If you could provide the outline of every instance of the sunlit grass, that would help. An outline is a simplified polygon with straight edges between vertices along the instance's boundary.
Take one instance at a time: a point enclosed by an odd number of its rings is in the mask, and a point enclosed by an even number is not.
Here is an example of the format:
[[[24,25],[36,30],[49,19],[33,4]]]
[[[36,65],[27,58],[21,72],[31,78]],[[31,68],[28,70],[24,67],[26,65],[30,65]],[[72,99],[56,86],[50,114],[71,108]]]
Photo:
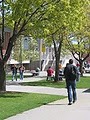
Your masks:
[[[47,103],[55,101],[59,99],[65,98],[64,96],[54,95],[40,94],[30,93],[32,94],[26,93],[21,93],[9,92],[8,94],[8,92],[4,94],[0,94],[0,120],[3,120],[9,117],[25,111],[31,109],[38,107],[42,105],[49,104]]]

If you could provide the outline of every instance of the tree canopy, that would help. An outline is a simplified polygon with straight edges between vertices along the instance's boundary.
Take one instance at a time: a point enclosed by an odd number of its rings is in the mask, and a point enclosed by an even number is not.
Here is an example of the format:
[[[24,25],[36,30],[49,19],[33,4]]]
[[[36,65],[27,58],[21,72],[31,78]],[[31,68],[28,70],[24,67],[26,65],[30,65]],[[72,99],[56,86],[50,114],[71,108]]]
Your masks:
[[[9,40],[8,45],[6,51],[6,52],[3,56],[3,50],[4,38],[2,33],[2,35],[0,39],[0,81],[0,90],[5,90],[5,77],[4,66],[10,56],[12,50],[15,45],[15,43],[17,39],[20,35],[29,34],[33,37],[40,38],[44,38],[48,43],[49,41],[51,45],[53,41],[55,51],[56,61],[56,66],[58,66],[60,55],[62,44],[66,37],[72,33],[76,32],[77,31],[82,30],[83,25],[86,21],[86,8],[89,4],[90,6],[90,0],[43,0],[2,0],[2,9],[1,7],[2,13],[2,30],[4,34],[4,26],[7,26],[11,28],[12,30],[12,34]],[[56,76],[58,76],[58,70],[57,72],[58,67],[56,67]]]

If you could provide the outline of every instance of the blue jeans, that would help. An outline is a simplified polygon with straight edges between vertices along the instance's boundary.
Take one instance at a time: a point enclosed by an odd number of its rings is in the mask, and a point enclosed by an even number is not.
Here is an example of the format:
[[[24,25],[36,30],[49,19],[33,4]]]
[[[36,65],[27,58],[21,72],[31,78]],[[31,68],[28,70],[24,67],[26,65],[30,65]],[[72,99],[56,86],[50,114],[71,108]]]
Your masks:
[[[23,72],[20,72],[20,80],[23,80]]]
[[[73,101],[76,101],[77,100],[76,89],[76,80],[72,81],[66,81],[67,88],[68,96],[69,103]]]
[[[13,73],[12,71],[12,82],[15,78],[16,80],[17,82],[17,73]]]

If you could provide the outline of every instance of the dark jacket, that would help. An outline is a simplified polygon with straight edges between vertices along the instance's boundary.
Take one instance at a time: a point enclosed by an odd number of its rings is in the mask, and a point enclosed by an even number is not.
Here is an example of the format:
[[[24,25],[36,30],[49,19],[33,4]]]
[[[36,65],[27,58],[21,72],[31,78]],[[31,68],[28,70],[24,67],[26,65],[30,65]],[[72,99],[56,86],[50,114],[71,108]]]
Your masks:
[[[77,77],[78,72],[77,67],[72,64],[70,64],[66,66],[64,70],[64,75],[66,79],[66,80],[70,81],[68,80],[72,80],[71,75],[72,69],[73,69]],[[73,80],[74,80],[74,79],[73,78]]]
[[[13,74],[17,74],[17,67],[12,66],[11,69]]]

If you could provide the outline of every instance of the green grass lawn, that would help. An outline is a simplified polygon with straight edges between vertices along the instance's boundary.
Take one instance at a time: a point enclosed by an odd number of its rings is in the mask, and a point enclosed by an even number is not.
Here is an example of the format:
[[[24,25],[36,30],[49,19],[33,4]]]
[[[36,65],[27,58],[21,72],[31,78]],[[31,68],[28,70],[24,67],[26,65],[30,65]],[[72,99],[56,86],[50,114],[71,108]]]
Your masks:
[[[2,120],[11,116],[15,115],[24,111],[38,107],[42,105],[43,105],[47,104],[56,100],[65,98],[65,96],[51,95],[30,93],[32,94],[26,93],[21,93],[9,92],[8,94],[8,92],[5,94],[0,94],[0,120]],[[64,88],[66,87],[65,82],[66,81],[61,81],[57,82],[51,81],[42,80],[40,81],[32,82],[28,82],[20,83],[21,85],[36,86],[44,86],[49,87],[60,88]],[[90,77],[81,77],[80,81],[78,82],[77,83],[77,88],[90,88]],[[11,80],[11,76],[8,76],[7,79],[10,80]]]
[[[15,115],[24,111],[32,109],[38,107],[42,105],[44,105],[51,102],[61,99],[66,98],[63,96],[55,95],[39,94],[35,93],[37,94],[33,93],[29,94],[30,93],[20,93],[10,92],[6,92],[8,93],[0,94],[0,120],[3,120],[11,116]]]
[[[34,86],[43,86],[50,87],[61,88],[65,88],[66,86],[65,81],[61,81],[57,82],[52,81],[48,80],[50,81],[42,80],[41,81],[31,82],[27,82],[21,83],[21,85]],[[79,82],[77,82],[77,88],[90,88],[90,77],[81,77]]]
[[[90,76],[88,77],[81,77],[80,82],[77,82],[77,88],[90,88]]]

